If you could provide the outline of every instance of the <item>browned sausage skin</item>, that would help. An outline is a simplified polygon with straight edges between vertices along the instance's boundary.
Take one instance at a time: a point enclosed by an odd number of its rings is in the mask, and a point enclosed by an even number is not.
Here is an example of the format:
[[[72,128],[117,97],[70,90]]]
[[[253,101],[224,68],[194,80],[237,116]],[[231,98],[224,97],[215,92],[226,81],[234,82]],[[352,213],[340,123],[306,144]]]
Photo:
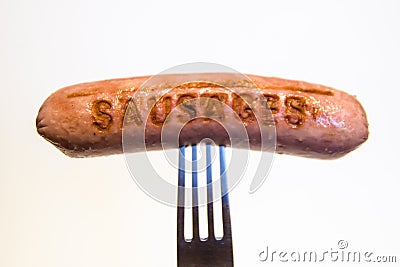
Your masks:
[[[208,98],[215,99],[232,109],[240,118],[247,131],[252,148],[259,149],[259,128],[255,125],[269,119],[262,116],[257,120],[249,106],[252,102],[261,101],[260,105],[269,106],[276,128],[276,152],[312,158],[329,159],[338,158],[355,149],[368,138],[368,124],[365,111],[355,97],[344,92],[328,87],[304,82],[251,75],[246,75],[252,82],[240,79],[229,73],[204,73],[200,74],[174,74],[160,75],[162,81],[157,87],[143,89],[149,94],[142,94],[130,104],[128,118],[134,125],[146,125],[146,145],[148,149],[161,149],[160,138],[162,127],[167,116],[177,106],[191,99]],[[73,157],[86,157],[101,156],[122,153],[122,134],[125,113],[133,95],[151,76],[107,80],[80,84],[63,88],[52,94],[43,104],[39,111],[36,122],[38,133],[67,155]],[[186,125],[180,134],[180,145],[196,143],[205,137],[211,138],[218,144],[229,144],[229,137],[220,125],[212,120],[206,119],[195,119]],[[210,114],[221,117],[225,113],[217,106],[208,101],[204,105]],[[159,92],[168,88],[174,88],[157,100],[150,92]],[[258,88],[264,98],[261,100],[253,96]],[[237,88],[241,92],[240,96],[233,91],[228,90],[224,87]],[[194,115],[188,106],[183,112],[188,116]],[[150,108],[147,118],[143,116],[142,109]],[[180,82],[183,77],[194,82],[182,84]]]

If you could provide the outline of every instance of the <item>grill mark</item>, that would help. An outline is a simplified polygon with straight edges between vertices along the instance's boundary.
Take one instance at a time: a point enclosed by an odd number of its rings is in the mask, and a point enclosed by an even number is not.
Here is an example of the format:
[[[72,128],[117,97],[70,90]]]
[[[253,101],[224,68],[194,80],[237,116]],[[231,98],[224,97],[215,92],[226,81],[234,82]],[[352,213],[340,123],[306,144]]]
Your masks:
[[[67,95],[67,98],[82,97],[87,96],[94,95],[100,92],[97,91],[93,92],[88,91],[90,92],[80,91],[82,92],[75,92]]]
[[[212,82],[198,81],[181,84],[177,85],[169,84],[160,84],[159,86],[145,87],[141,88],[141,90],[148,91],[153,91],[159,89],[166,89],[170,88],[173,89],[179,87],[179,89],[212,88],[230,87],[231,88],[258,88],[262,90],[283,90],[288,91],[308,93],[322,95],[330,96],[334,96],[334,91],[329,89],[313,88],[305,88],[293,86],[278,86],[260,85],[256,86],[255,84],[245,80],[241,81],[226,81]],[[101,93],[98,91],[78,91],[67,95],[67,98],[84,97],[94,95]],[[126,89],[118,90],[118,93],[128,93],[136,91],[136,88]]]

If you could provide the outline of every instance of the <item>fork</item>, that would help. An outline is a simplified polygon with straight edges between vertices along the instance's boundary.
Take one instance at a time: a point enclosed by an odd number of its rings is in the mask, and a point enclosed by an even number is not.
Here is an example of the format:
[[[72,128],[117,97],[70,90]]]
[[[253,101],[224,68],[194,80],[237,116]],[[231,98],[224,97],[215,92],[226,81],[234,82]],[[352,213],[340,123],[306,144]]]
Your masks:
[[[197,165],[197,146],[192,144],[192,224],[193,238],[187,241],[184,236],[184,224],[185,182],[185,146],[180,147],[179,156],[178,185],[177,231],[177,253],[178,267],[205,267],[222,266],[229,267],[233,266],[233,254],[229,200],[227,186],[227,182],[225,156],[225,146],[219,146],[220,171],[220,175],[222,198],[222,203],[223,237],[220,239],[215,237],[214,228],[213,203],[212,198],[213,194],[212,189],[211,148],[211,144],[206,144],[206,156],[207,196],[208,237],[206,240],[200,239],[199,228],[198,201],[198,184],[197,180],[198,176]]]

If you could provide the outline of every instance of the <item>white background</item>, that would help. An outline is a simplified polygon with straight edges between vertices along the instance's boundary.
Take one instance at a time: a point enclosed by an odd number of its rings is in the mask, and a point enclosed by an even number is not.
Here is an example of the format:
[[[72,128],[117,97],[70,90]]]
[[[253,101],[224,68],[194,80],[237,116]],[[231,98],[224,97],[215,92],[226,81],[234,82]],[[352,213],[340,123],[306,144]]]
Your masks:
[[[271,250],[314,251],[336,250],[338,239],[347,240],[351,251],[371,251],[378,255],[396,255],[400,262],[400,219],[398,210],[400,184],[398,171],[399,135],[400,3],[393,1],[164,1],[0,0],[0,86],[1,90],[0,219],[0,266],[8,267],[149,266],[176,266],[176,213],[174,208],[161,205],[141,192],[130,176],[122,155],[89,159],[72,159],[65,156],[36,133],[35,119],[42,102],[56,89],[76,83],[111,78],[155,74],[175,65],[199,61],[220,63],[245,73],[296,79],[328,85],[355,94],[366,109],[370,125],[370,138],[363,146],[340,160],[324,161],[277,155],[267,181],[255,195],[249,195],[247,191],[251,177],[247,177],[231,195],[231,212],[236,266],[309,266],[309,264],[260,262],[257,255],[268,246]]]

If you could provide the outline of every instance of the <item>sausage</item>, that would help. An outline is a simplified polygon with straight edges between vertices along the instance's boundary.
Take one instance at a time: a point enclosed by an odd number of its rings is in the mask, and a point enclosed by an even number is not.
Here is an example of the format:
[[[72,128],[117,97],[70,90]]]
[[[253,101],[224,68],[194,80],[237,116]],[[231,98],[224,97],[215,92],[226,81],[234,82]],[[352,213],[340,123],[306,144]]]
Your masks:
[[[326,159],[338,158],[357,148],[368,138],[368,124],[365,111],[355,97],[339,90],[324,86],[305,82],[252,75],[245,75],[247,79],[230,73],[199,73],[195,74],[168,74],[158,75],[149,85],[150,76],[106,80],[79,84],[63,88],[50,95],[40,108],[36,122],[38,133],[70,157],[86,157],[103,156],[121,153],[125,150],[123,144],[123,131],[131,125],[130,136],[142,136],[132,143],[130,152],[161,149],[163,145],[168,148],[197,143],[205,138],[210,138],[218,145],[231,145],[230,135],[224,125],[234,125],[233,118],[239,118],[248,138],[247,145],[250,149],[258,149],[311,158]],[[261,146],[263,133],[270,138],[274,137],[276,142],[274,146]],[[167,129],[179,138],[162,139],[163,128]],[[168,127],[165,126],[170,114],[175,114]],[[265,133],[266,129],[273,129],[275,134]],[[247,148],[238,142],[238,148]],[[268,112],[257,111],[258,107]],[[231,127],[234,135],[237,128]]]

